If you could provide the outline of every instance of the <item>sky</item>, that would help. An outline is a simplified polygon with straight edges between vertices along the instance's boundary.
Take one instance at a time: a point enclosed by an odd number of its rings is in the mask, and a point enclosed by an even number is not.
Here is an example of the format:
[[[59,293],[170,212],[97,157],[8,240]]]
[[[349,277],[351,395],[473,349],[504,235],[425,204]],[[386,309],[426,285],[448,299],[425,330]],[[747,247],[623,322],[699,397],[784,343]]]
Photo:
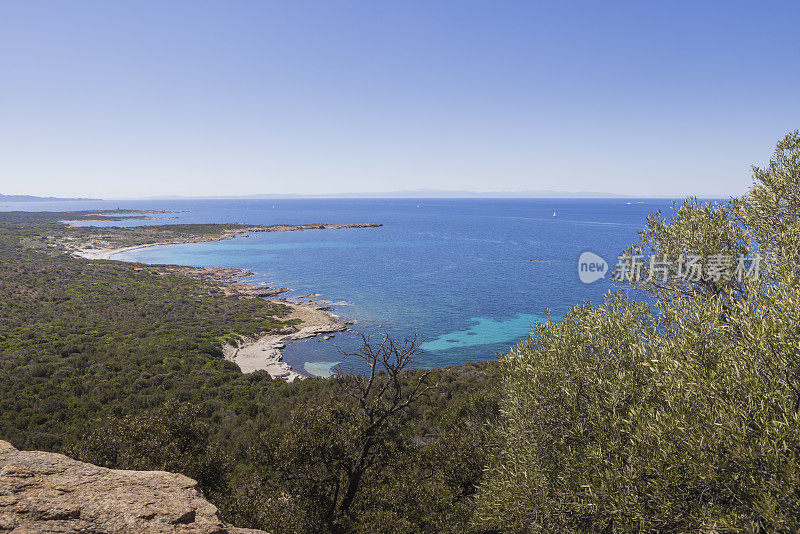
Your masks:
[[[751,165],[765,165],[778,139],[800,126],[800,2],[680,2],[386,1],[92,1],[0,1],[0,193],[121,198],[175,195],[319,194],[427,189],[490,191],[550,190],[597,191],[638,196],[722,196],[742,194],[750,183]]]

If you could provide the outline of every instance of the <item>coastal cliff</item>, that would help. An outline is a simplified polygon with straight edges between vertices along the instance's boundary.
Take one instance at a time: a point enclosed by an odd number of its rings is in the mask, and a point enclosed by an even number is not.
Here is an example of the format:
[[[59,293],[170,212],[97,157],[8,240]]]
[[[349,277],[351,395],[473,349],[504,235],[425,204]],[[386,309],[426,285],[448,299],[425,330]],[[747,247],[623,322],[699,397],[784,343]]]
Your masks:
[[[136,471],[108,469],[77,461],[59,454],[35,451],[20,451],[0,439],[0,533],[35,532],[62,533],[84,532],[99,533],[147,533],[258,534],[264,531],[232,527],[221,521],[216,507],[204,499],[197,487],[197,482],[183,475],[160,471]]]

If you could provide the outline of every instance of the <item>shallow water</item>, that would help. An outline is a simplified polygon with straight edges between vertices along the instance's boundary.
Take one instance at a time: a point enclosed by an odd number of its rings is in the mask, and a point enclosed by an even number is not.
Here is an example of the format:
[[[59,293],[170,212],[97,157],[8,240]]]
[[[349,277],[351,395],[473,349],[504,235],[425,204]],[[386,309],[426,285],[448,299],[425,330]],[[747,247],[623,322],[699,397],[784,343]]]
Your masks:
[[[382,228],[265,233],[218,242],[151,247],[122,253],[115,258],[134,261],[205,266],[216,265],[251,269],[257,275],[248,280],[293,288],[287,297],[319,292],[320,298],[336,303],[334,312],[346,319],[357,319],[357,330],[375,334],[382,330],[398,336],[420,335],[425,341],[417,366],[441,366],[492,358],[527,336],[533,323],[545,317],[544,309],[550,307],[553,317],[560,317],[573,305],[586,300],[598,302],[613,285],[605,278],[589,286],[578,281],[577,257],[587,250],[604,257],[612,270],[618,254],[636,239],[647,215],[670,205],[668,200],[444,199],[286,200],[121,201],[81,204],[53,203],[33,209],[82,209],[129,208],[190,210],[165,216],[179,218],[134,222],[129,224],[200,222],[291,223],[384,223]],[[356,363],[334,366],[355,347],[354,334],[340,334],[330,341],[311,340],[289,344],[283,356],[296,369],[319,375],[347,367],[358,368]]]

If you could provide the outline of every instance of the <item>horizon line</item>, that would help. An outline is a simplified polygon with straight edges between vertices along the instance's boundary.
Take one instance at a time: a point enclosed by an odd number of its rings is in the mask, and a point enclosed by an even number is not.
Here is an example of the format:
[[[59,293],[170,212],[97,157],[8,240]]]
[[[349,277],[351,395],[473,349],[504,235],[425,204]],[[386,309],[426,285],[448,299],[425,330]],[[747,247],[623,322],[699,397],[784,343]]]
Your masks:
[[[0,201],[15,202],[71,201],[158,200],[232,200],[307,199],[458,199],[623,199],[680,199],[690,197],[713,199],[725,199],[737,196],[733,194],[712,193],[698,194],[674,194],[636,195],[591,191],[526,190],[520,191],[478,191],[456,190],[419,189],[384,192],[308,193],[289,193],[229,195],[180,195],[172,194],[149,196],[79,197],[62,197],[19,194],[0,194]]]

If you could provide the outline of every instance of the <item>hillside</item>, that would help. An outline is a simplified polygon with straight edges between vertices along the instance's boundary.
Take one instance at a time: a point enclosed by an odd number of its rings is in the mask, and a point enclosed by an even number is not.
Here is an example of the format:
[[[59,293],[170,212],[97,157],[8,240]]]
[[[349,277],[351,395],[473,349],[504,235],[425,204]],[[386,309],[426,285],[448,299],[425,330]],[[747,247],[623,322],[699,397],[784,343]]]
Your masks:
[[[69,253],[88,241],[116,246],[184,239],[216,239],[232,230],[230,225],[164,225],[138,229],[71,227],[57,221],[98,217],[93,213],[0,213],[0,289],[4,295],[0,323],[0,437],[20,448],[66,453],[78,459],[111,468],[174,471],[196,479],[205,496],[218,507],[224,520],[243,527],[267,528],[274,533],[325,529],[325,521],[353,526],[379,520],[389,529],[411,531],[463,528],[484,461],[485,421],[496,413],[496,368],[487,362],[434,371],[403,370],[397,383],[403,392],[422,380],[433,387],[418,401],[372,429],[358,413],[351,394],[358,383],[351,380],[308,379],[290,385],[262,371],[244,374],[222,355],[221,345],[262,333],[292,328],[283,306],[234,291],[201,270],[78,258]],[[347,514],[319,516],[343,498],[334,488],[345,481],[357,452],[350,447],[377,429],[381,445],[373,459],[381,470],[368,469]],[[386,393],[368,398],[370,405],[381,407]]]
[[[0,407],[0,437],[18,448],[65,453],[81,461],[112,469],[171,471],[190,477],[226,523],[278,533],[557,532],[798,532],[800,522],[800,133],[794,131],[779,143],[768,166],[754,169],[752,189],[741,198],[707,204],[692,198],[648,218],[625,259],[660,258],[661,276],[636,277],[630,268],[600,304],[582,303],[560,318],[538,323],[528,339],[495,360],[439,369],[415,369],[411,364],[421,352],[419,338],[363,337],[361,347],[349,357],[362,359],[368,372],[287,383],[261,371],[245,374],[222,354],[221,346],[253,335],[296,327],[281,305],[222,287],[220,280],[191,269],[79,258],[71,254],[88,241],[114,246],[172,238],[195,240],[219,239],[241,228],[223,224],[150,226],[146,230],[73,228],[57,221],[98,214],[0,213]]]

